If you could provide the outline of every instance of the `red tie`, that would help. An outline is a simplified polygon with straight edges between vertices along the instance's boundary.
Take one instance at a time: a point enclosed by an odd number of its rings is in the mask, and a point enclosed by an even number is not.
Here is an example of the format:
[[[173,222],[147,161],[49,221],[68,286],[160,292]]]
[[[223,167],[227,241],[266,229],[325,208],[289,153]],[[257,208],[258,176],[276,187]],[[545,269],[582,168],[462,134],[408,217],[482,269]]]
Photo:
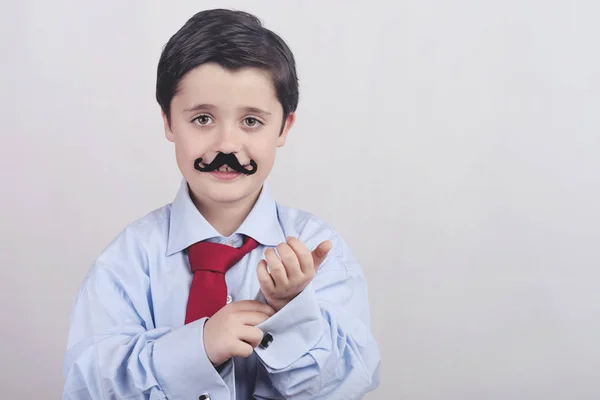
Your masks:
[[[226,289],[225,275],[226,271],[238,262],[249,252],[257,247],[258,243],[252,238],[245,236],[243,245],[238,249],[227,245],[208,242],[198,242],[188,248],[188,253],[191,269],[194,274],[188,299],[185,324],[189,323],[204,317],[211,317],[220,309],[226,305],[227,287]]]

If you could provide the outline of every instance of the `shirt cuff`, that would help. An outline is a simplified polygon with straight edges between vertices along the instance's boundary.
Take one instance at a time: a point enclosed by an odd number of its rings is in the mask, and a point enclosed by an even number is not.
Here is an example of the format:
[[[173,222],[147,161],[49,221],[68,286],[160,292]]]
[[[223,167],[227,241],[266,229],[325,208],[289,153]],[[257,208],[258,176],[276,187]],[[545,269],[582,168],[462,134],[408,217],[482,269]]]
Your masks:
[[[273,370],[284,369],[299,359],[315,346],[321,338],[325,329],[325,325],[313,286],[311,281],[305,289],[273,316],[257,326],[265,335],[270,334],[273,340],[265,347],[261,346],[255,347],[255,352],[265,365]]]
[[[155,341],[153,345],[152,356],[153,367],[157,381],[167,397],[171,399],[189,399],[196,398],[205,393],[214,399],[230,399],[230,393],[229,389],[207,356],[204,345],[203,335],[206,318],[202,318],[179,328],[163,336]]]

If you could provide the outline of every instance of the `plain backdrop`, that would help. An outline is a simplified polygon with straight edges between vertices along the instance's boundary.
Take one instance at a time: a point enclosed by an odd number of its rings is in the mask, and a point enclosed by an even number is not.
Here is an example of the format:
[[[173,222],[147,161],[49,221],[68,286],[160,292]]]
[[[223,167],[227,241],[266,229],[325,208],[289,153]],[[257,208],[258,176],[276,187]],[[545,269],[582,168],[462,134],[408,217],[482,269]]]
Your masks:
[[[378,339],[383,358],[381,387],[366,399],[447,400],[596,400],[600,398],[600,66],[600,1],[487,0],[253,1],[39,1],[2,1],[0,14],[1,206],[0,296],[2,301],[0,355],[2,399],[59,399],[63,384],[61,373],[72,301],[93,259],[128,223],[173,200],[180,180],[172,145],[165,139],[154,91],[156,66],[162,46],[185,21],[199,10],[216,6],[251,11],[289,43],[297,59],[301,90],[297,121],[269,179],[277,199],[284,204],[307,210],[332,224],[350,244],[368,277],[374,336]]]

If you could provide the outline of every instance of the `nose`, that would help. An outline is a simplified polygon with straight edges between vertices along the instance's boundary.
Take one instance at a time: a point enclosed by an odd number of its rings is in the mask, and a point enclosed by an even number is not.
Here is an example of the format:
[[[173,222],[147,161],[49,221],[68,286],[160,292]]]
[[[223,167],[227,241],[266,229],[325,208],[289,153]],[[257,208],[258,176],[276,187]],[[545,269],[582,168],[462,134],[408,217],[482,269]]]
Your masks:
[[[235,128],[229,126],[225,126],[218,130],[217,137],[217,149],[215,150],[225,153],[233,153],[238,152],[240,144],[239,143],[239,139]]]

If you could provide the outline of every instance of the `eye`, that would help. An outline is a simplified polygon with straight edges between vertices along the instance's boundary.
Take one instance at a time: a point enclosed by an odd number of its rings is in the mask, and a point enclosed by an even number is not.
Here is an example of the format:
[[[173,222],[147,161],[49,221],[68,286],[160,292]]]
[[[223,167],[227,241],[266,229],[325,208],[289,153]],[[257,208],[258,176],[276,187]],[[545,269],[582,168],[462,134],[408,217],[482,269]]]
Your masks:
[[[209,116],[205,114],[202,114],[193,119],[193,122],[198,125],[203,126],[209,125],[212,120],[213,119]]]
[[[252,117],[248,117],[244,119],[244,125],[251,128],[256,127],[259,125],[262,125],[262,121],[261,123],[257,118]]]

